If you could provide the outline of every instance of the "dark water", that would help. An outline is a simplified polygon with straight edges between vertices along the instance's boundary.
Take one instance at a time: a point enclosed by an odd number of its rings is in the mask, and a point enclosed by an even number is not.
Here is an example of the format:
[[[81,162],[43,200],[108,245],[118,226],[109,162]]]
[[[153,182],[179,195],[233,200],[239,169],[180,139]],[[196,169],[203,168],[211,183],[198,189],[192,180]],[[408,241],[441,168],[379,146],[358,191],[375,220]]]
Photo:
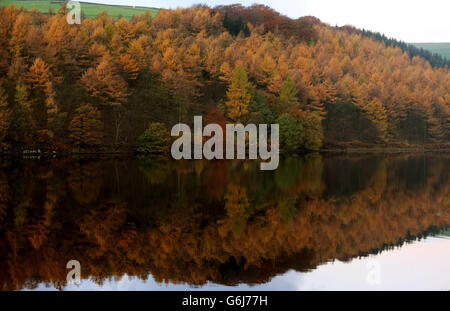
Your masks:
[[[0,174],[0,285],[2,290],[21,289],[160,289],[228,289],[231,285],[238,289],[450,289],[450,235],[447,230],[450,226],[450,155],[331,156],[311,154],[306,156],[282,159],[276,171],[260,171],[258,163],[249,161],[171,161],[122,158],[111,159],[47,160],[30,159],[20,161],[2,160]],[[81,265],[81,285],[66,285],[68,260],[78,260]]]

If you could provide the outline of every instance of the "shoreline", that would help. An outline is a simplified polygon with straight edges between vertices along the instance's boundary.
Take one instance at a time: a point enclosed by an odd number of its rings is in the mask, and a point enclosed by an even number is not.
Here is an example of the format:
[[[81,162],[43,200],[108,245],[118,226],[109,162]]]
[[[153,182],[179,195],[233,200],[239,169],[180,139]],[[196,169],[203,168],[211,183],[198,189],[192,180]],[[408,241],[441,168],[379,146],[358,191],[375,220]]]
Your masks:
[[[439,149],[435,148],[419,148],[414,148],[331,148],[291,153],[285,153],[280,150],[280,156],[300,156],[314,153],[318,153],[326,155],[340,155],[344,154],[363,155],[375,155],[414,154],[428,154],[432,153],[443,154],[450,154],[450,148]],[[139,154],[133,151],[127,150],[129,151],[93,151],[65,153],[50,151],[44,152],[36,151],[16,153],[8,152],[0,152],[0,157],[5,158],[10,158],[14,157],[23,159],[50,158],[77,158],[88,157],[97,158],[120,157],[163,158],[172,159],[168,156],[155,154]]]
[[[428,153],[432,152],[443,153],[450,153],[450,149],[448,148],[441,149],[431,148],[347,148],[343,149],[334,148],[322,149],[317,152],[324,153],[347,153],[362,154],[366,153],[375,154],[387,154],[408,153]]]

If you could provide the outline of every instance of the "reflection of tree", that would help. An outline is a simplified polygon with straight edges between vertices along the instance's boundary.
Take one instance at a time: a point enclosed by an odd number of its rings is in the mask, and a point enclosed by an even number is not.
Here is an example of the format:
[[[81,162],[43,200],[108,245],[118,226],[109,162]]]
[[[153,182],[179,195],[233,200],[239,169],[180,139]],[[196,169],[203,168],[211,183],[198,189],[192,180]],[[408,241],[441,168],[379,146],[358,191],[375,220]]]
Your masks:
[[[240,234],[242,231],[249,217],[250,209],[249,201],[248,201],[246,189],[242,186],[231,183],[227,187],[225,195],[225,209],[229,218],[230,225],[232,230],[235,234]]]
[[[51,186],[47,185],[45,196],[45,201],[43,205],[43,215],[34,215],[34,217],[30,219],[31,223],[26,226],[25,230],[27,234],[28,238],[30,242],[34,248],[39,248],[47,237],[51,230],[50,226],[52,221],[53,211],[57,200],[57,196]]]
[[[378,160],[378,165],[377,170],[375,174],[369,181],[367,185],[365,190],[361,191],[358,196],[362,197],[368,201],[373,204],[379,201],[385,190],[387,182],[387,163],[386,159]]]
[[[227,181],[227,166],[226,161],[215,161],[211,162],[210,166],[207,172],[207,176],[205,182],[206,189],[210,195],[214,196],[219,194],[220,191],[224,189]]]
[[[282,191],[286,191],[293,187],[298,179],[302,175],[299,171],[301,168],[297,159],[293,157],[290,157],[280,163],[278,168],[275,172],[275,180],[277,185]]]
[[[296,208],[295,203],[296,203],[294,199],[290,198],[288,198],[280,200],[278,206],[279,206],[280,214],[281,218],[286,222],[289,222],[293,216],[295,212]]]
[[[102,203],[98,208],[90,210],[88,214],[83,217],[80,224],[80,229],[82,233],[86,235],[87,238],[99,246],[98,250],[102,252],[112,245],[117,246],[122,245],[121,236],[124,227],[126,223],[126,206],[121,202],[109,201],[111,202]]]
[[[0,169],[0,194],[3,204],[3,217],[0,224],[0,258],[0,289],[17,289],[34,286],[41,282],[65,286],[66,262],[75,258],[82,263],[82,277],[91,277],[99,283],[110,277],[119,277],[125,274],[146,278],[150,272],[157,281],[186,282],[193,284],[203,284],[208,281],[228,284],[265,282],[273,276],[291,269],[306,270],[332,259],[346,260],[401,243],[407,238],[427,234],[428,228],[442,228],[450,225],[449,195],[450,183],[447,157],[436,157],[426,162],[425,168],[412,173],[407,169],[425,161],[421,158],[407,159],[400,157],[363,159],[377,168],[350,193],[344,196],[338,189],[335,195],[325,189],[324,177],[330,174],[327,162],[333,160],[314,155],[290,159],[293,180],[287,188],[275,182],[275,174],[254,170],[250,161],[245,170],[235,163],[215,177],[214,173],[223,162],[205,162],[201,170],[191,162],[167,162],[162,166],[166,172],[165,183],[148,185],[145,172],[124,161],[118,181],[111,181],[113,163],[104,161],[91,167],[96,170],[98,200],[82,200],[73,195],[73,186],[65,181],[66,171],[73,172],[63,163],[38,166],[29,162],[17,169],[8,169],[8,175]],[[227,175],[224,185],[206,193],[208,183]],[[360,162],[349,159],[343,169],[348,171]],[[116,182],[124,183],[119,187],[114,187]]]
[[[139,168],[151,184],[163,184],[166,178],[169,173],[169,169],[167,161],[163,159],[158,158],[153,159],[150,158],[146,159],[139,159]]]
[[[101,185],[100,166],[100,162],[92,161],[87,162],[75,162],[73,166],[68,170],[68,176],[67,181],[69,185],[70,189],[74,196],[77,201],[81,204],[88,204],[94,202],[98,198]]]
[[[278,169],[275,172],[275,181],[279,189],[283,192],[289,192],[293,194],[296,194],[300,192],[312,196],[316,196],[321,195],[324,187],[322,176],[323,171],[322,158],[320,154],[313,153],[301,158],[297,157],[290,157],[281,162]]]
[[[2,228],[4,217],[6,216],[8,203],[10,200],[10,189],[7,179],[6,175],[4,172],[0,171],[0,229]]]

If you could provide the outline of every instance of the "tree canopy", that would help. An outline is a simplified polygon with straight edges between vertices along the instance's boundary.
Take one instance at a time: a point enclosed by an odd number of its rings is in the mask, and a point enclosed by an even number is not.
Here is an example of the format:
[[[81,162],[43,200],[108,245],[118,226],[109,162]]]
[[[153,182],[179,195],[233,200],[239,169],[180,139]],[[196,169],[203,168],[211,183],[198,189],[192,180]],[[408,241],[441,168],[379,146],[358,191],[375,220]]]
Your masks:
[[[286,112],[302,123],[304,140],[300,145],[307,149],[342,145],[387,146],[447,146],[450,139],[450,74],[447,65],[438,66],[424,55],[405,52],[401,44],[390,44],[364,31],[329,26],[312,17],[290,19],[265,6],[255,5],[248,7],[234,5],[214,7],[198,6],[187,9],[161,10],[154,19],[148,14],[133,16],[130,20],[109,18],[104,12],[93,18],[83,18],[81,25],[67,25],[64,7],[54,15],[10,7],[0,7],[1,32],[0,87],[5,91],[1,94],[0,125],[3,150],[77,148],[76,140],[71,137],[81,107],[87,104],[99,112],[103,130],[99,146],[106,150],[130,150],[151,122],[161,122],[168,128],[179,122],[191,123],[194,115],[222,114],[226,122],[273,122]]]

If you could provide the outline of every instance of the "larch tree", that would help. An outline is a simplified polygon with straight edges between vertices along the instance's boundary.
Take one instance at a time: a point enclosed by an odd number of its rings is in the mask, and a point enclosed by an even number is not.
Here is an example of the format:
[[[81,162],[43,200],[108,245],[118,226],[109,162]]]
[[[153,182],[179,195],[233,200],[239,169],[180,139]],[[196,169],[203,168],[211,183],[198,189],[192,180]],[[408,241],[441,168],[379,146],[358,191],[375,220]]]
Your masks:
[[[247,74],[245,70],[241,64],[236,66],[236,67],[231,77],[230,84],[226,94],[227,95],[227,99],[225,103],[229,119],[236,122],[241,120],[244,116],[248,114],[248,106],[251,100],[251,93],[250,91],[251,85],[248,80]]]
[[[13,107],[12,107],[11,111],[9,129],[9,135],[14,148],[18,147],[19,148],[23,147],[24,142],[28,141],[29,136],[30,132],[33,127],[33,123],[30,105],[28,98],[27,88],[23,85],[17,85],[16,90]]]
[[[29,14],[25,12],[18,14],[15,20],[12,30],[9,45],[10,50],[13,60],[24,56],[24,51],[25,51],[27,35],[30,25],[30,21]]]
[[[118,74],[114,63],[109,58],[105,58],[96,68],[90,68],[81,76],[81,84],[90,96],[90,100],[104,110],[112,111],[114,120],[113,121],[112,137],[115,144],[119,143],[121,128],[124,118],[124,105],[127,101],[128,93],[127,94],[128,85],[124,79]]]
[[[130,80],[136,80],[138,76],[139,72],[139,66],[136,60],[134,60],[132,56],[129,54],[124,54],[120,56],[120,62],[122,66],[123,70],[126,74],[127,78]]]
[[[101,140],[103,136],[103,124],[101,121],[101,115],[99,111],[89,104],[85,104],[76,109],[76,113],[69,126],[70,138],[74,145],[82,149],[88,149],[96,147],[101,144]]]
[[[100,106],[119,106],[125,103],[127,98],[127,84],[119,74],[117,73],[116,66],[110,59],[106,58],[99,63],[95,68],[90,68],[81,76],[81,83],[83,87],[88,93],[93,101]]]
[[[283,111],[293,106],[297,106],[299,105],[298,96],[297,98],[298,91],[294,83],[290,77],[288,77],[283,84],[281,90],[279,97],[279,107],[280,111]]]
[[[61,76],[68,80],[78,77],[82,72],[84,68],[88,67],[87,39],[83,40],[79,35],[78,27],[71,27],[72,25],[68,24],[66,20],[66,16],[61,13],[51,18],[46,26],[48,28],[44,31],[42,40],[44,44],[45,54],[42,56],[51,67],[55,75],[59,77]]]
[[[263,60],[261,64],[261,76],[259,79],[261,84],[264,85],[268,85],[271,83],[276,71],[276,63],[274,59],[270,56],[266,55]]]
[[[224,61],[220,66],[220,72],[219,79],[223,81],[230,81],[231,79],[232,74],[232,70],[228,62]]]
[[[307,112],[304,119],[305,137],[305,141],[304,145],[305,149],[310,150],[319,150],[322,146],[324,138],[323,130],[322,125],[322,119],[320,115],[316,112]]]
[[[10,121],[10,117],[11,113],[8,102],[6,93],[3,87],[0,86],[0,147],[4,146],[5,144],[5,139],[8,133]]]
[[[45,63],[41,58],[36,58],[30,67],[27,73],[26,80],[29,86],[30,94],[29,93],[30,102],[34,120],[34,124],[37,126],[36,130],[41,131],[52,131],[48,126],[58,113],[58,108],[55,101],[55,96],[48,66]]]

